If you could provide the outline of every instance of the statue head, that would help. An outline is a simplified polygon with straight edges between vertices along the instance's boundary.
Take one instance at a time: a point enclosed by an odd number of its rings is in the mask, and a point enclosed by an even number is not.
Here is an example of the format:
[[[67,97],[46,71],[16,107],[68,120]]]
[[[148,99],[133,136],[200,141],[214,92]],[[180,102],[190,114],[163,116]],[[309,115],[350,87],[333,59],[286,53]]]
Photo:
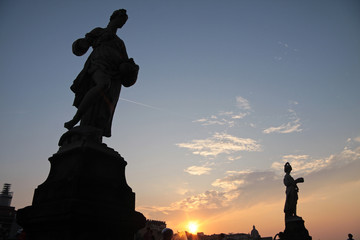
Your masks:
[[[290,173],[292,169],[292,168],[289,162],[286,162],[285,166],[284,164],[284,172],[286,173]]]
[[[115,11],[114,11],[110,18],[110,22],[115,22],[117,27],[120,28],[125,24],[128,18],[128,16],[125,9],[120,9]]]

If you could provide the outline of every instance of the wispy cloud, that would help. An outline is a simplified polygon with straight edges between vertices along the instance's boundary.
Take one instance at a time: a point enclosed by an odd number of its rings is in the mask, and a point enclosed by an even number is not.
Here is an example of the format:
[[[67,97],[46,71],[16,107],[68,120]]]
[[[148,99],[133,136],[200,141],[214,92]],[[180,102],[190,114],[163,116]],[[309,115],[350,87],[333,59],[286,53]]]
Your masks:
[[[141,206],[137,208],[142,211],[149,214],[154,213],[159,213],[163,214],[168,215],[172,213],[176,213],[180,211],[187,212],[195,211],[201,209],[211,210],[212,209],[220,209],[228,206],[231,199],[228,198],[224,192],[214,190],[210,190],[203,193],[196,194],[181,200],[172,203],[168,206],[163,207],[157,206],[150,206],[152,207],[145,206]]]
[[[246,171],[227,171],[226,173],[226,177],[225,177],[221,179],[216,179],[212,184],[212,186],[222,188],[226,192],[237,189],[238,188],[246,183],[245,180],[245,176],[246,176],[252,173],[252,171],[248,170],[244,170]]]
[[[184,195],[189,196],[194,194],[194,191],[191,189],[182,187],[178,187],[180,188],[177,188],[176,193],[180,195]]]
[[[267,128],[264,131],[263,129],[263,133],[267,134],[274,133],[280,133],[284,134],[296,132],[301,132],[302,130],[301,125],[300,118],[298,118],[296,113],[294,110],[290,109],[288,110],[290,114],[289,122],[282,124],[279,126],[274,126]]]
[[[271,168],[279,172],[283,172],[283,167],[286,162],[290,163],[292,167],[294,172],[298,174],[304,174],[306,175],[311,173],[318,172],[324,169],[329,168],[340,167],[338,166],[346,165],[352,162],[360,160],[360,147],[357,147],[354,149],[347,147],[345,147],[342,152],[338,154],[334,154],[329,156],[325,158],[315,158],[308,155],[287,155],[283,156],[282,160],[273,163]]]
[[[224,192],[217,191],[213,190],[209,190],[209,191],[188,197],[188,198],[175,202],[170,205],[170,209],[174,210],[175,209],[179,209],[187,211],[202,209],[216,209],[227,206],[229,201]]]
[[[248,138],[240,138],[224,133],[216,133],[211,137],[206,139],[194,140],[188,143],[181,143],[175,144],[179,147],[184,148],[191,150],[193,154],[197,155],[206,156],[216,156],[220,154],[230,154],[235,152],[244,151],[261,151],[261,146],[255,140]]]
[[[287,161],[288,162],[292,165],[293,170],[295,173],[304,174],[308,174],[312,172],[318,171],[323,168],[329,165],[330,163],[330,156],[329,158],[321,159],[315,159],[311,157],[308,155],[284,155],[281,161],[275,162],[271,165],[273,169],[278,171],[279,172],[283,172],[284,165]]]
[[[229,127],[234,127],[236,123],[236,121],[242,119],[248,115],[250,114],[250,110],[251,110],[250,104],[248,100],[240,96],[236,96],[236,104],[237,110],[235,111],[221,111],[216,114],[209,116],[211,117],[206,117],[195,120],[193,122],[199,123],[204,126],[215,125],[217,125]]]
[[[184,171],[192,175],[200,175],[209,174],[211,170],[211,168],[204,166],[191,166],[184,170]]]
[[[227,112],[221,112],[220,111],[219,116],[224,116],[228,117],[232,119],[241,119],[248,115],[250,113],[248,112],[241,112],[235,113],[231,111]]]
[[[220,188],[224,196],[229,196],[226,198],[231,199],[230,205],[234,206],[243,207],[261,202],[265,199],[270,202],[275,189],[278,188],[279,182],[281,182],[281,176],[277,175],[273,170],[257,171],[246,170],[244,171],[227,171],[225,177],[217,179],[212,183],[212,186]]]
[[[279,53],[279,55],[274,57],[275,60],[280,61],[286,56],[293,52],[298,52],[299,50],[295,48],[290,47],[288,43],[283,43],[285,42],[278,41],[278,46],[280,46]]]
[[[242,158],[241,156],[229,156],[227,159],[230,161],[234,161]]]
[[[278,41],[278,44],[284,47],[284,48],[288,48],[289,47],[287,43],[284,43],[280,41]]]
[[[234,121],[223,117],[219,118],[218,116],[212,115],[211,117],[207,118],[203,118],[195,120],[192,122],[199,123],[204,126],[215,125],[226,125],[232,127],[234,126]]]
[[[283,134],[296,132],[300,132],[302,131],[300,121],[301,120],[297,119],[295,120],[282,125],[275,127],[270,127],[266,129],[263,131],[265,134],[276,133],[283,133]]]
[[[231,118],[234,119],[241,119],[248,115],[248,113],[240,113],[236,115],[232,115]]]
[[[251,108],[248,100],[240,96],[237,96],[236,99],[237,107],[244,110],[250,110]]]
[[[244,113],[224,112],[220,112],[216,115],[213,115],[207,118],[203,118],[195,120],[192,122],[199,123],[204,126],[215,125],[217,125],[229,127],[234,127],[236,123],[235,121],[238,120],[242,119],[250,113]]]

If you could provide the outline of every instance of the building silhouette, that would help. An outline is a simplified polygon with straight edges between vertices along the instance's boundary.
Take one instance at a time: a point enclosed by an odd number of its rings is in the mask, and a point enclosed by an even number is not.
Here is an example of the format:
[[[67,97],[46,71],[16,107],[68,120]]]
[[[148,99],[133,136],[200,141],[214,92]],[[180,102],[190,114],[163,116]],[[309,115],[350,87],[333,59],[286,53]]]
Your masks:
[[[15,235],[17,229],[16,228],[16,222],[15,224],[16,214],[15,207],[11,207],[11,203],[13,195],[13,192],[10,191],[11,185],[12,184],[5,183],[3,187],[3,189],[0,194],[0,239],[8,239]]]

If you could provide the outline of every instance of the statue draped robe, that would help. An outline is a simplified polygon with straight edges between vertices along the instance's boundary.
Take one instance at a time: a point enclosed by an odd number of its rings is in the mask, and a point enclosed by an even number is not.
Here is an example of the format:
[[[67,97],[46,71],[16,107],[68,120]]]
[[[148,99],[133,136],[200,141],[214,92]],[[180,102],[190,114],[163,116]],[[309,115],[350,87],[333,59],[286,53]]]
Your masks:
[[[286,174],[283,181],[284,181],[284,185],[286,186],[286,199],[285,204],[284,211],[286,215],[291,216],[296,215],[296,208],[298,197],[298,188],[295,181],[291,175],[290,174]]]

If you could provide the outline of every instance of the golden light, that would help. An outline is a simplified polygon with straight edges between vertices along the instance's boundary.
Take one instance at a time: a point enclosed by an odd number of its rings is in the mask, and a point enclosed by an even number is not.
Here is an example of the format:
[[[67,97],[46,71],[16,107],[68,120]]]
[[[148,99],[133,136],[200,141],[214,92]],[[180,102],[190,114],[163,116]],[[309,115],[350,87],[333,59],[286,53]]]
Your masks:
[[[195,222],[189,222],[188,227],[189,232],[192,234],[197,234],[198,226],[199,225]]]

